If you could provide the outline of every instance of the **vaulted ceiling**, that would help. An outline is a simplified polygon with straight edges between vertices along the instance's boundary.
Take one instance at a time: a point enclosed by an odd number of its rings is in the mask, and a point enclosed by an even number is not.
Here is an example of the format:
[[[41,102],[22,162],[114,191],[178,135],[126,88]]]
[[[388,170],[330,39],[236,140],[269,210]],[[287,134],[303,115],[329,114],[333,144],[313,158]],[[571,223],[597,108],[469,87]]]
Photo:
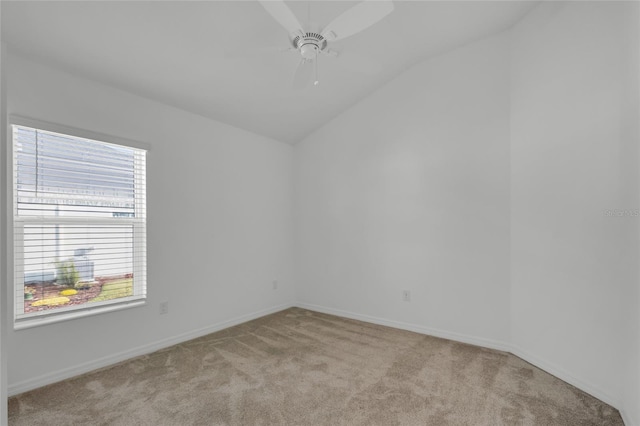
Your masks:
[[[318,63],[319,85],[295,91],[292,86],[293,75],[300,59],[298,52],[282,52],[269,47],[288,47],[288,33],[256,1],[126,1],[45,1],[41,2],[2,2],[2,39],[12,50],[36,60],[44,61],[78,75],[288,143],[293,144],[413,65],[427,58],[509,28],[534,6],[535,2],[501,1],[395,1],[395,10],[382,21],[362,32],[332,45],[341,54],[337,57],[321,57]],[[292,1],[287,3],[301,22],[320,28],[358,2],[334,1]]]

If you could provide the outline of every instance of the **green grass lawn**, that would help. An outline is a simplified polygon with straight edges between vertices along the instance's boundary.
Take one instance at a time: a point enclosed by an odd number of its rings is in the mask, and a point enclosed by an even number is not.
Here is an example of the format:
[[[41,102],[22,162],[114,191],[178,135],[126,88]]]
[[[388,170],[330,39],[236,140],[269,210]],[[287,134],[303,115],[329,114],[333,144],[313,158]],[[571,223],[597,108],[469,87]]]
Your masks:
[[[96,297],[89,302],[97,302],[130,296],[134,295],[133,294],[133,282],[132,278],[127,278],[123,279],[116,280],[103,284],[100,294]]]

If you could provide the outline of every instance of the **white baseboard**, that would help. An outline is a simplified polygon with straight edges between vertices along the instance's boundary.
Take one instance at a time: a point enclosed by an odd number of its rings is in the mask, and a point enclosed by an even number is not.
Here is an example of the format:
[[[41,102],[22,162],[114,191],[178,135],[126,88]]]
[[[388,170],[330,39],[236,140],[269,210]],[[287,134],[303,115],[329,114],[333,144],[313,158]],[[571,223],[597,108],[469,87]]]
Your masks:
[[[95,370],[113,365],[131,358],[151,353],[161,349],[221,330],[295,306],[293,303],[287,303],[247,314],[168,338],[137,347],[67,368],[56,371],[13,384],[8,386],[8,395],[12,396]]]
[[[92,361],[43,375],[10,385],[7,393],[12,396],[114,364],[196,338],[292,307],[298,307],[309,310],[343,317],[447,339],[511,353],[612,406],[618,408],[626,426],[640,426],[639,422],[634,422],[620,407],[619,401],[597,387],[587,382],[577,378],[565,370],[518,347],[507,343],[413,324],[305,303],[287,303],[251,313],[227,320],[205,327],[97,359]]]
[[[409,331],[456,341],[497,350],[508,352],[510,351],[510,345],[506,343],[490,339],[482,338],[423,326],[419,325],[360,314],[306,303],[297,303],[296,306],[304,309],[343,317]]]
[[[366,315],[305,303],[297,303],[296,306],[313,311],[344,317],[385,326],[411,331],[423,334],[502,351],[508,352],[574,386],[608,404],[618,409],[626,426],[640,426],[637,422],[633,423],[620,407],[620,401],[592,384],[577,378],[565,370],[552,363],[535,356],[519,347],[507,343],[428,327]]]
[[[623,420],[625,426],[640,426],[640,420],[635,421],[631,419],[623,409],[619,409],[619,411]]]
[[[566,370],[556,365],[530,353],[513,344],[510,351],[513,355],[517,356],[533,365],[572,385],[581,390],[610,405],[618,409],[622,415],[622,410],[617,407],[621,406],[620,401],[598,387],[592,384],[578,378],[573,375]]]

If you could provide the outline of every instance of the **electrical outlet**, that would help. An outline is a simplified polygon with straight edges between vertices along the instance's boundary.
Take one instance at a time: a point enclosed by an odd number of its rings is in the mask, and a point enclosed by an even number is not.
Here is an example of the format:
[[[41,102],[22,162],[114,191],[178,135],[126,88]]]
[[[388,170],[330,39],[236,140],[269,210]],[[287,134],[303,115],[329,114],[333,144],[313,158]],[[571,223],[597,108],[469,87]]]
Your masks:
[[[277,280],[273,280],[272,282],[272,286],[273,290],[277,290],[278,288],[278,282]]]
[[[159,313],[162,315],[167,314],[169,309],[168,306],[168,301],[163,301],[165,302],[161,302],[159,306]]]
[[[406,302],[410,302],[411,300],[411,292],[407,290],[403,291],[403,301]]]

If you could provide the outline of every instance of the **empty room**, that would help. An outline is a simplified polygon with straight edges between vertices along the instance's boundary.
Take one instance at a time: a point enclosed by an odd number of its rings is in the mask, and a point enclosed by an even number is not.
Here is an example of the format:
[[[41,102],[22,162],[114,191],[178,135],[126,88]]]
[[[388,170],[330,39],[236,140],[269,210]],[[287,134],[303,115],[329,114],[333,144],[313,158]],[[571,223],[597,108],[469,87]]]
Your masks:
[[[0,1],[0,425],[26,425],[640,425],[640,2],[631,1],[254,1],[185,1]]]

